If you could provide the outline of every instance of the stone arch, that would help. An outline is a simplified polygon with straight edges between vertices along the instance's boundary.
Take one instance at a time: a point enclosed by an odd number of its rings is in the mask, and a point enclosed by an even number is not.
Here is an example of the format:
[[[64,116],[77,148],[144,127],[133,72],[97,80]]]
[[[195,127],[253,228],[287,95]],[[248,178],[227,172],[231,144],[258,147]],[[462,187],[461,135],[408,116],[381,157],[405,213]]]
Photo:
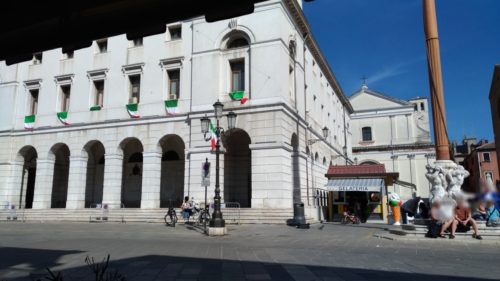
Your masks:
[[[86,181],[85,194],[85,208],[94,207],[98,204],[102,204],[103,192],[104,175],[105,157],[105,150],[104,146],[100,141],[96,140],[92,140],[87,143],[84,147],[82,153],[87,155]]]
[[[23,162],[21,178],[20,191],[19,201],[15,203],[19,204],[19,208],[32,208],[34,196],[34,191],[36,179],[36,170],[38,154],[35,148],[30,145],[28,145],[21,148],[17,154],[16,159],[19,162]]]
[[[51,208],[65,208],[66,204],[68,188],[69,169],[70,163],[70,152],[69,148],[66,144],[62,143],[57,143],[50,148],[49,156],[54,159],[54,167],[52,188],[51,201]]]
[[[381,164],[378,161],[374,160],[364,160],[362,161],[361,161],[359,165],[372,165]]]
[[[185,156],[185,144],[180,136],[174,134],[170,134],[161,138],[158,145],[162,154],[161,165],[160,199],[160,208],[166,208],[172,206],[176,207],[181,205],[184,194]]]
[[[251,154],[250,146],[251,142],[251,139],[247,132],[241,129],[233,129],[226,132],[223,142],[226,152],[224,155],[224,202],[238,202],[242,208],[251,208],[252,188],[252,177]]]
[[[120,143],[120,147],[123,154],[122,182],[121,189],[121,202],[125,208],[140,208],[141,204],[142,190],[143,158],[143,146],[140,140],[134,137],[130,137],[125,139]]]
[[[229,28],[225,29],[224,31],[220,33],[217,39],[215,44],[216,44],[215,48],[226,49],[227,49],[227,43],[233,38],[245,38],[250,46],[251,42],[255,42],[255,36],[251,30],[245,26],[241,25],[239,25],[233,29]]]

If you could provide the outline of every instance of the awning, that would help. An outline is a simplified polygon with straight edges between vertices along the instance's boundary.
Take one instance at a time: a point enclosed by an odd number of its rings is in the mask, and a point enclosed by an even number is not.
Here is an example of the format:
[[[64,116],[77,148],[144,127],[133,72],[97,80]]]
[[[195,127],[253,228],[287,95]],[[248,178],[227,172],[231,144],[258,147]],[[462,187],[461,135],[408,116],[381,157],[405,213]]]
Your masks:
[[[346,179],[330,179],[325,187],[329,191],[345,191],[376,192],[382,192],[382,188],[385,186],[384,179],[378,178],[362,178],[358,179],[348,178]]]

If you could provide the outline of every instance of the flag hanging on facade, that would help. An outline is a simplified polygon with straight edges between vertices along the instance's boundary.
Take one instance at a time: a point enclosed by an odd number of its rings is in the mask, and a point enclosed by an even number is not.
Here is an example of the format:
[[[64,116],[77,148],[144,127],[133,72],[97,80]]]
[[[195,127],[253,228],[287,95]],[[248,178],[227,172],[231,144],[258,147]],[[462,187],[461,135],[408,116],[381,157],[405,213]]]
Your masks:
[[[179,114],[178,105],[178,101],[177,99],[173,99],[171,100],[165,100],[165,107],[168,115],[174,115]]]
[[[248,98],[244,96],[245,94],[245,92],[243,91],[237,91],[229,93],[229,95],[232,100],[239,101],[241,105],[245,104],[248,100]]]
[[[137,103],[133,103],[131,104],[127,104],[126,107],[129,114],[131,118],[140,118],[140,116],[138,112],[138,105]]]
[[[211,147],[213,151],[216,149],[217,137],[215,127],[214,127],[212,122],[210,122],[210,126],[211,140]]]
[[[32,130],[34,127],[36,116],[34,115],[27,115],[29,116],[25,116],[24,121],[24,128],[28,130]]]
[[[57,116],[61,123],[63,123],[65,125],[70,125],[70,123],[68,119],[68,112],[64,111],[65,112],[59,112],[58,111]]]

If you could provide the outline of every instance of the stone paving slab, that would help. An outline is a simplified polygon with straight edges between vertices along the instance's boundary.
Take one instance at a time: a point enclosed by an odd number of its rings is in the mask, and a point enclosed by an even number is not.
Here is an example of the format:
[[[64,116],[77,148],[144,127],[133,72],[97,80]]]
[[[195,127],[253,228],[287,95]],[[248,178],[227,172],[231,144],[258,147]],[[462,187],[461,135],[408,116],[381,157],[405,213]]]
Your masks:
[[[500,245],[472,241],[412,240],[391,240],[374,237],[381,230],[376,228],[348,227],[337,225],[315,225],[309,230],[300,230],[286,226],[258,225],[230,226],[228,235],[223,237],[208,237],[203,235],[201,230],[181,225],[173,228],[152,224],[56,224],[16,223],[0,225],[0,280],[32,280],[29,274],[44,274],[46,267],[62,272],[66,280],[93,280],[84,262],[85,256],[93,256],[99,261],[109,253],[111,257],[111,268],[117,270],[129,280],[294,280],[298,281],[323,280],[343,281],[352,280],[497,280],[500,275]]]

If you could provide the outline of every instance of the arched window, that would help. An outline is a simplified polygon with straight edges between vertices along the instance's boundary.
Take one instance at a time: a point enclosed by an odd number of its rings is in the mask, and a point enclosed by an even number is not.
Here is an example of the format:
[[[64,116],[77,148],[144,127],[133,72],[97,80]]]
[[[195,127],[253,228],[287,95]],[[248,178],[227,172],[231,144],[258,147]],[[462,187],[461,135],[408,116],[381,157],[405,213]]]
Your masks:
[[[243,37],[239,36],[229,39],[229,40],[227,44],[227,49],[238,48],[245,47],[249,46],[249,43],[247,39]]]
[[[323,157],[323,164],[325,167],[327,162],[325,157]]]
[[[314,159],[316,163],[317,161],[318,163],[319,157],[319,156],[317,152],[316,151]]]
[[[370,141],[374,140],[372,138],[372,131],[371,127],[363,127],[362,130],[362,140],[365,141]]]

